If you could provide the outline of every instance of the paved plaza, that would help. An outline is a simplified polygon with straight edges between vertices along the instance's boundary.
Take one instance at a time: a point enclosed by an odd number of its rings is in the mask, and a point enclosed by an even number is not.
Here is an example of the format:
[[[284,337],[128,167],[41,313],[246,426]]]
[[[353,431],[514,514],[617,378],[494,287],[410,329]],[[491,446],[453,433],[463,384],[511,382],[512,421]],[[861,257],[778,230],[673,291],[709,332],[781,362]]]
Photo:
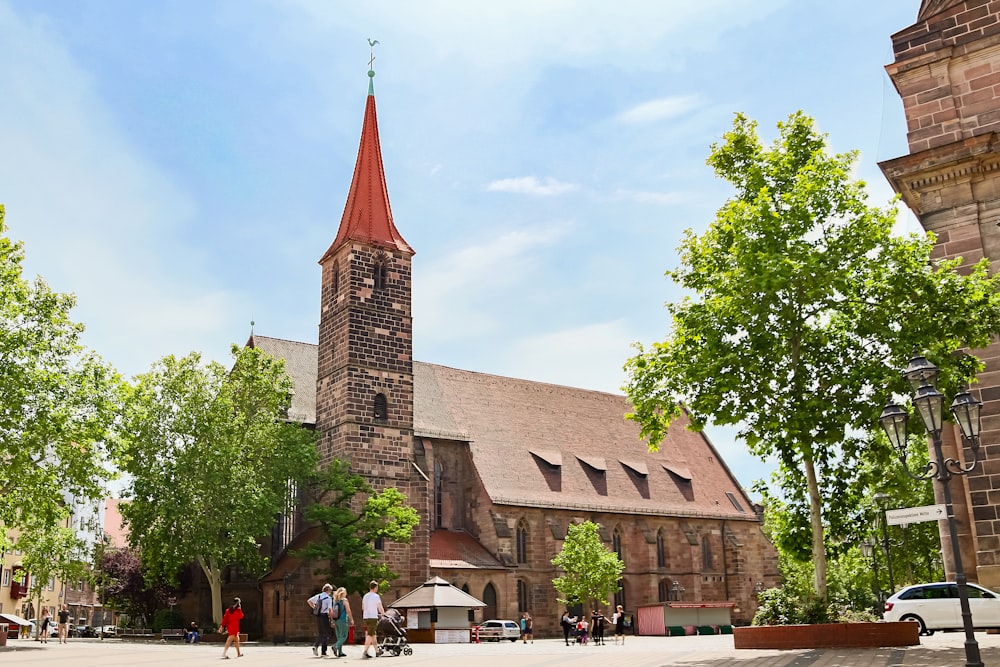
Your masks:
[[[337,663],[408,667],[428,666],[461,667],[583,667],[684,665],[690,667],[879,667],[900,666],[939,667],[964,665],[963,633],[939,633],[921,639],[921,646],[898,649],[832,649],[785,651],[734,650],[732,636],[652,637],[629,637],[624,646],[565,646],[562,640],[545,639],[529,644],[505,642],[473,645],[413,645],[413,655],[361,660],[359,646],[347,646],[348,658],[323,660],[313,657],[308,645],[277,646],[251,643],[244,646],[244,657],[237,659],[233,650],[229,661],[221,662],[221,645],[194,645],[154,642],[145,643],[116,640],[73,640],[67,645],[52,643],[41,645],[32,641],[11,640],[6,648],[0,648],[0,667],[26,666],[51,667],[191,667],[236,663],[235,667]],[[976,633],[985,665],[1000,666],[1000,635]]]

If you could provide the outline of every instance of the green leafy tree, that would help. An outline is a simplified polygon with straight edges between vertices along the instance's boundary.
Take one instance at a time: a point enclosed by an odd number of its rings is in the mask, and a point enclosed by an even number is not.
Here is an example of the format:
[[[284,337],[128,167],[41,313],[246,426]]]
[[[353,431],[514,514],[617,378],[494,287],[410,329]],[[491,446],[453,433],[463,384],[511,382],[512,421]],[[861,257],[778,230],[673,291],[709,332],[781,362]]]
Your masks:
[[[558,601],[566,605],[573,605],[595,600],[606,603],[609,595],[619,590],[619,581],[625,565],[615,552],[606,548],[601,540],[598,524],[588,521],[582,523],[570,525],[561,552],[550,562],[556,567],[563,571],[563,575],[553,579],[553,586],[560,595]]]
[[[105,439],[119,406],[121,380],[113,370],[79,343],[84,328],[69,317],[76,301],[72,295],[54,293],[40,277],[30,282],[23,277],[23,244],[13,242],[6,234],[4,207],[0,204],[0,527],[17,530],[25,543],[49,544],[46,532],[58,530],[70,513],[65,500],[71,495],[80,499],[103,498],[103,482],[110,477]],[[8,530],[0,530],[0,548],[9,546]]]
[[[249,572],[262,572],[267,563],[260,550],[260,540],[268,535],[276,516],[286,507],[291,488],[315,468],[316,456],[313,432],[281,420],[290,402],[291,383],[281,362],[255,349],[233,347],[234,367],[230,370],[215,362],[204,365],[196,352],[183,358],[165,357],[148,373],[137,378],[121,420],[122,467],[132,478],[121,512],[129,527],[129,542],[141,551],[146,574],[151,580],[175,581],[183,565],[197,561],[211,587],[213,620],[220,621],[222,614],[221,588],[223,568],[235,565]]]
[[[708,422],[737,425],[750,451],[759,456],[777,455],[786,494],[802,496],[808,505],[815,592],[825,599],[827,585],[823,514],[825,490],[847,476],[878,442],[845,435],[872,429],[888,393],[906,391],[899,371],[915,349],[924,349],[941,368],[946,394],[971,378],[981,364],[973,356],[953,356],[955,349],[983,347],[1000,328],[1000,278],[990,277],[985,261],[957,270],[961,260],[933,261],[933,236],[897,237],[892,232],[896,209],[869,207],[863,183],[850,177],[856,153],[830,155],[812,120],[800,112],[778,124],[779,136],[769,149],[759,141],[756,123],[739,114],[722,142],[713,146],[707,163],[736,189],[703,236],[687,232],[681,247],[680,267],[667,274],[693,295],[667,306],[673,322],[668,338],[628,360],[626,391],[635,409],[630,416],[655,448],[672,421],[686,408],[698,429]]]
[[[376,539],[408,544],[419,521],[418,512],[407,504],[407,497],[393,486],[376,493],[364,477],[351,471],[348,462],[334,458],[330,463],[312,476],[306,487],[310,501],[302,512],[306,522],[319,528],[322,537],[296,552],[296,556],[321,562],[316,574],[325,574],[351,592],[367,592],[369,582],[375,580],[383,585],[399,577],[380,557],[374,546]]]

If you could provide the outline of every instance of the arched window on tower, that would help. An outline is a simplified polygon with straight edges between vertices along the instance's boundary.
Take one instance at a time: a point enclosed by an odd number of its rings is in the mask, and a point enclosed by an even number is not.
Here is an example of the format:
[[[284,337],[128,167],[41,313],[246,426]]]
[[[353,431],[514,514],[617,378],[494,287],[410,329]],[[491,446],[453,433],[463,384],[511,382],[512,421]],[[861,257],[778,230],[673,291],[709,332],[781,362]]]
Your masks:
[[[443,524],[443,469],[439,461],[435,461],[434,476],[434,490],[435,528],[441,528]]]
[[[516,562],[520,564],[526,564],[528,560],[527,555],[528,530],[526,521],[522,518],[518,523],[516,531]]]
[[[332,290],[334,295],[337,295],[339,291],[339,287],[340,271],[339,262],[334,262],[332,269]]]
[[[373,264],[373,281],[375,290],[381,290],[385,288],[387,284],[388,264],[388,258],[385,254],[380,252],[374,259]]]
[[[612,539],[612,549],[618,556],[620,560],[624,563],[624,559],[622,547],[622,537],[620,529],[616,527],[613,534]]]
[[[704,535],[702,538],[702,564],[703,570],[713,570],[713,558],[711,541],[709,535]]]
[[[373,407],[375,421],[383,422],[388,420],[388,414],[387,399],[383,393],[377,393],[374,398]]]
[[[529,612],[529,600],[528,585],[524,580],[518,579],[517,584],[517,591],[518,613]]]
[[[656,542],[656,560],[658,568],[663,568],[667,566],[665,538],[663,528],[657,531]]]

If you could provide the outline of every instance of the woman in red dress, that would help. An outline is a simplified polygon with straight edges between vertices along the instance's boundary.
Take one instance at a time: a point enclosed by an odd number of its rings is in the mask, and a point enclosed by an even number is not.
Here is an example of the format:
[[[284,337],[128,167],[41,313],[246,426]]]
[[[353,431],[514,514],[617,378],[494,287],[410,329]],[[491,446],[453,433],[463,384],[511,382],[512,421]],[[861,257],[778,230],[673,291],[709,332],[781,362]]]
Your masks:
[[[227,654],[230,645],[234,643],[238,658],[243,656],[240,649],[239,628],[240,621],[244,616],[242,611],[240,598],[236,597],[231,607],[226,609],[224,613],[219,631],[221,633],[225,632],[229,635],[226,640],[222,657],[226,659],[230,658]]]

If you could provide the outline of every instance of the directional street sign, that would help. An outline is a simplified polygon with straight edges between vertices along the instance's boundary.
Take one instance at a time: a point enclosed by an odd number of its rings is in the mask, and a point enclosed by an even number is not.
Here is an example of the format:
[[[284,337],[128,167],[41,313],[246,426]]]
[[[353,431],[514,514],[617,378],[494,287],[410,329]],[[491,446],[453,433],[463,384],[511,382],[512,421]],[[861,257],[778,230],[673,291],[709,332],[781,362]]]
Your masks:
[[[889,525],[902,525],[927,521],[947,519],[947,512],[945,504],[936,504],[936,505],[888,510],[885,512],[886,520]]]

